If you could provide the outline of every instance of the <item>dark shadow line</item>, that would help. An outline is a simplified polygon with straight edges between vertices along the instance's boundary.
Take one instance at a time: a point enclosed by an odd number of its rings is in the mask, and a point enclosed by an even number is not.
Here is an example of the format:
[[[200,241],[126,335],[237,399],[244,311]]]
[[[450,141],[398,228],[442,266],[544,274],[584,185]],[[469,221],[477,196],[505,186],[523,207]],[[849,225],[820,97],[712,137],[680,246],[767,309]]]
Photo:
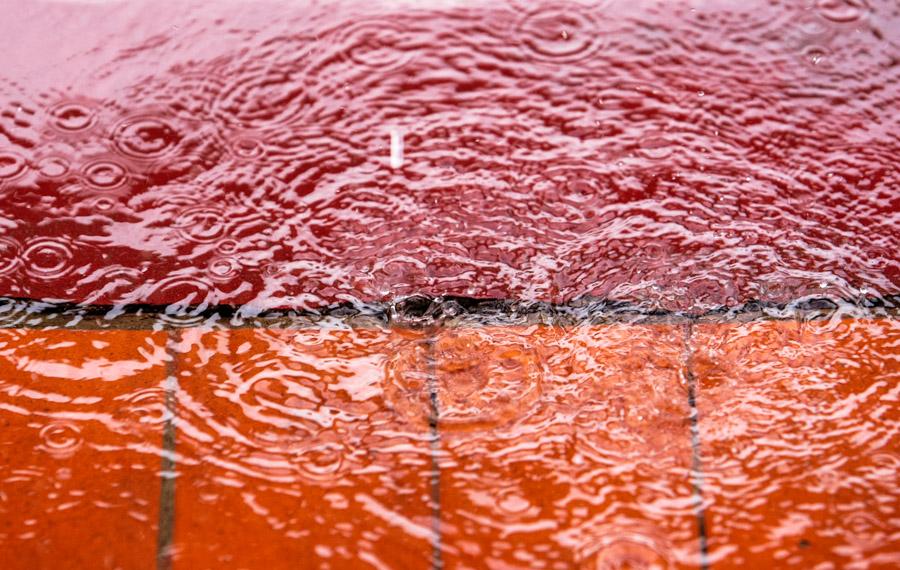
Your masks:
[[[548,320],[560,324],[619,322],[664,322],[678,324],[707,320],[715,322],[755,319],[796,319],[798,312],[810,313],[813,318],[855,309],[891,316],[900,315],[900,295],[888,295],[881,297],[850,298],[804,297],[784,303],[751,300],[734,306],[723,306],[700,311],[679,311],[658,309],[624,301],[587,297],[565,303],[447,296],[410,296],[386,302],[366,303],[341,303],[314,309],[279,309],[259,310],[250,305],[127,304],[123,305],[82,304],[0,296],[0,328],[61,326],[73,328],[177,328],[211,325],[233,327],[312,325],[334,319],[352,323],[356,322],[415,329],[469,322],[516,323],[530,319]]]
[[[693,323],[689,322],[684,326],[685,337],[684,344],[684,362],[688,393],[688,402],[690,413],[690,426],[692,457],[691,466],[692,501],[695,513],[700,549],[700,566],[702,570],[709,570],[708,543],[708,532],[703,495],[704,476],[702,467],[701,442],[699,422],[699,410],[697,404],[697,382],[693,370],[691,340],[693,329]]]
[[[175,449],[176,445],[176,407],[178,384],[176,373],[176,349],[181,334],[176,331],[170,331],[167,336],[166,351],[169,357],[166,368],[166,376],[164,390],[164,401],[166,420],[163,426],[160,473],[160,490],[157,547],[157,570],[172,570],[172,548],[174,536],[176,469]]]
[[[432,558],[432,570],[439,570],[443,568],[442,547],[440,469],[439,461],[440,447],[439,416],[439,405],[437,387],[435,340],[433,333],[429,333],[429,337],[426,341],[426,354],[428,370],[429,413],[431,472],[430,473],[430,494],[432,505],[432,531],[433,535]]]

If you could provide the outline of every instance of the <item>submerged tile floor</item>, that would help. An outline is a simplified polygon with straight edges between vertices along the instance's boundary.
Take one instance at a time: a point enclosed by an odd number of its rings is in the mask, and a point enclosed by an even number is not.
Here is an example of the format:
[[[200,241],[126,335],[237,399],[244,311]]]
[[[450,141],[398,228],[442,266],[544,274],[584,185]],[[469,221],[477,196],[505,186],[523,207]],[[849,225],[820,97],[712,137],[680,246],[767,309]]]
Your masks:
[[[550,326],[462,326],[431,331],[371,327],[278,329],[65,330],[9,329],[0,331],[0,555],[4,568],[433,568],[696,568],[705,567],[892,568],[900,564],[900,528],[897,431],[900,426],[900,323],[894,319]]]

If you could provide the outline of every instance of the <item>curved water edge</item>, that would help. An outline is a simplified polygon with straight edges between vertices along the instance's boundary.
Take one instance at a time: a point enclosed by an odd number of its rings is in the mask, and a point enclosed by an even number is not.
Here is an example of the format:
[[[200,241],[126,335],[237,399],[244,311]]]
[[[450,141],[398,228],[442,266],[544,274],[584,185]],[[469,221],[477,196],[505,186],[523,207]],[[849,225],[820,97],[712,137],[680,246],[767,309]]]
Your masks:
[[[301,327],[348,328],[389,327],[399,329],[421,330],[473,326],[508,326],[537,324],[562,327],[605,323],[654,324],[724,323],[775,320],[799,321],[886,318],[897,318],[900,313],[900,299],[896,296],[886,298],[840,299],[825,297],[802,298],[788,303],[769,303],[754,301],[732,307],[720,307],[703,312],[665,311],[622,301],[586,298],[562,305],[531,301],[413,296],[386,303],[349,302],[314,310],[266,309],[250,306],[212,305],[171,305],[137,304],[106,306],[0,297],[0,328],[141,329],[162,330],[172,328],[297,328]]]

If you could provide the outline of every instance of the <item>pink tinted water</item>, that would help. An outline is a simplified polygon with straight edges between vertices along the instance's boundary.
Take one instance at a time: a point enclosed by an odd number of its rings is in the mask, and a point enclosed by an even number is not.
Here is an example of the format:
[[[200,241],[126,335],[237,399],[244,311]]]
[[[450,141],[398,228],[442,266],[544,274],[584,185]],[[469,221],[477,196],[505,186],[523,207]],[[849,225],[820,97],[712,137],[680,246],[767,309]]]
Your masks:
[[[650,308],[693,309],[821,295],[851,298],[894,294],[900,278],[897,223],[900,8],[891,0],[706,1],[414,4],[401,2],[251,3],[212,2],[156,3],[5,2],[0,30],[0,217],[0,295],[99,303],[220,303],[312,308],[349,300],[387,300],[410,294],[442,294],[564,302],[584,296],[633,301]],[[391,164],[391,134],[403,143],[402,161]]]

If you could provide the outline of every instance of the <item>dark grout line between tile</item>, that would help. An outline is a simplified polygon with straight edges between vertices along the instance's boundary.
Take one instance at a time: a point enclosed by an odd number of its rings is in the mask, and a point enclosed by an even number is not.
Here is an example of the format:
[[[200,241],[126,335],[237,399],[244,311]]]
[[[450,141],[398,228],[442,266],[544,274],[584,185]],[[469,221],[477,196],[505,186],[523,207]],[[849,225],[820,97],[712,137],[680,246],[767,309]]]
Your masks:
[[[166,420],[163,426],[160,463],[159,496],[159,512],[156,556],[157,570],[171,570],[173,563],[173,551],[175,516],[177,408],[179,383],[176,371],[179,360],[178,348],[183,334],[180,329],[167,331],[166,350],[168,357],[164,390]],[[692,489],[692,503],[698,536],[700,560],[698,565],[705,570],[710,567],[708,547],[709,533],[704,495],[704,480],[702,442],[700,426],[699,380],[695,372],[694,340],[696,319],[683,324],[682,370],[686,381],[690,428],[691,452],[690,482]],[[441,518],[447,514],[442,512],[441,467],[441,416],[437,370],[436,335],[438,329],[431,329],[425,341],[428,370],[430,469],[428,476],[430,481],[432,542],[431,567],[437,570],[444,568],[444,538]],[[700,379],[706,374],[700,369]]]
[[[687,382],[690,419],[691,448],[692,452],[691,474],[693,493],[693,504],[695,511],[700,545],[700,566],[702,570],[708,570],[709,566],[708,553],[708,541],[706,515],[703,500],[703,489],[704,477],[702,467],[701,442],[699,423],[699,411],[697,405],[697,384],[692,365],[692,353],[690,344],[693,328],[693,323],[689,322],[683,326],[685,331],[684,346],[684,369]]]
[[[157,545],[157,570],[172,570],[172,548],[174,536],[176,469],[175,447],[176,443],[176,403],[178,384],[176,373],[177,344],[181,335],[179,331],[170,331],[167,338],[167,350],[168,358],[165,385],[165,405],[166,419],[163,429],[160,474],[160,498]]]
[[[443,569],[441,522],[441,503],[440,480],[441,476],[438,456],[440,449],[439,416],[440,413],[436,381],[437,382],[435,355],[435,340],[432,333],[426,342],[429,374],[428,372],[430,408],[429,426],[430,430],[431,469],[431,479],[430,486],[432,505],[432,528],[434,539],[432,557],[432,570],[439,570]]]

